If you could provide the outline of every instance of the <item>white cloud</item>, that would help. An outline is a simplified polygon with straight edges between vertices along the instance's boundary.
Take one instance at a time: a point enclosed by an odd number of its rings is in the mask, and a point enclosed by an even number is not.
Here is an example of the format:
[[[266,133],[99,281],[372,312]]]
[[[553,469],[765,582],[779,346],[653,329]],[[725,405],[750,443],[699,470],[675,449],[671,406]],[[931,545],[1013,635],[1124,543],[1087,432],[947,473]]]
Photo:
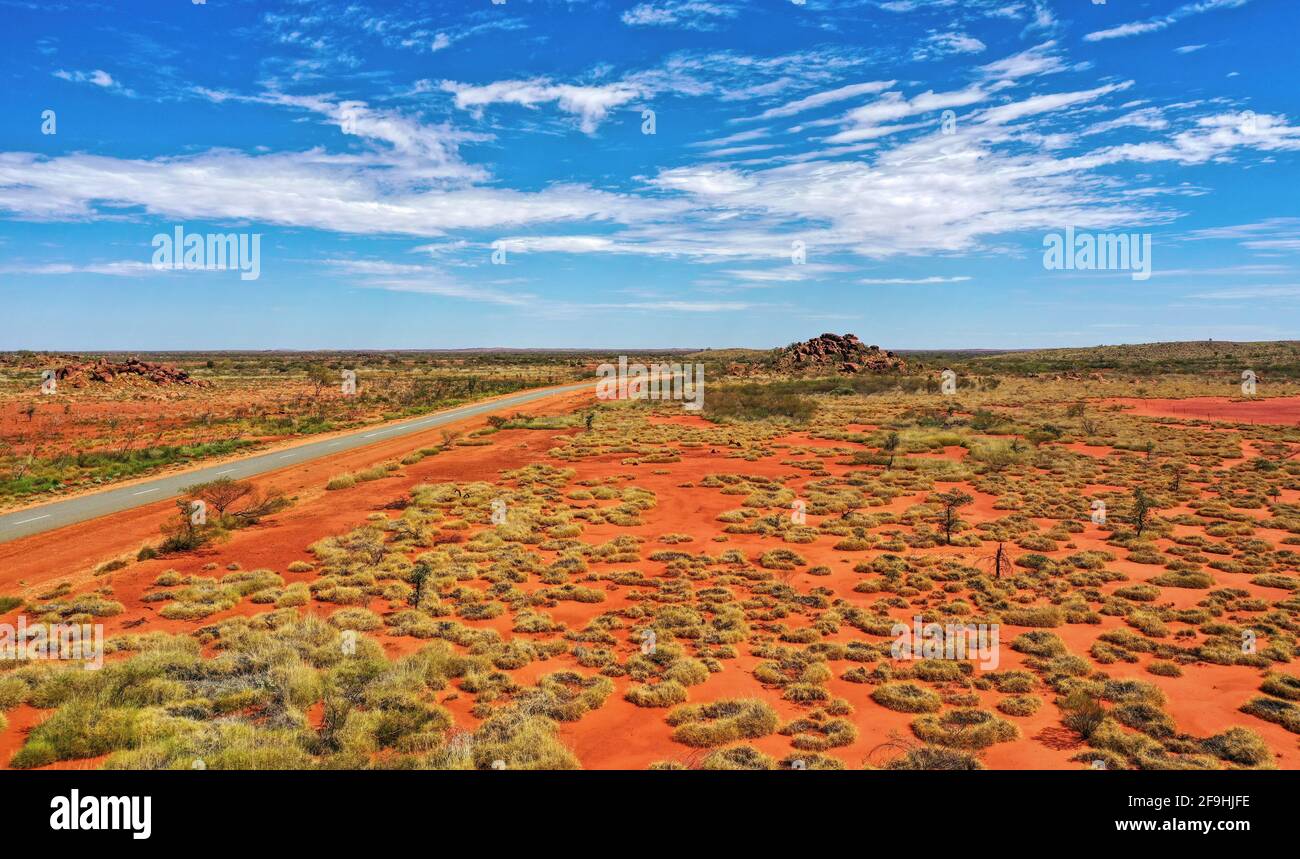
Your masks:
[[[628,83],[616,83],[601,85],[585,85],[555,84],[545,77],[529,80],[506,80],[483,85],[464,84],[453,81],[442,81],[441,88],[452,94],[457,107],[479,114],[484,107],[494,104],[513,104],[530,107],[546,103],[556,103],[560,110],[579,117],[582,132],[592,134],[607,117],[610,111],[644,96],[643,89]]]
[[[923,278],[886,278],[882,279],[876,278],[861,279],[857,282],[864,284],[895,285],[916,285],[964,282],[972,280],[971,276],[958,276],[950,277],[932,276]]]
[[[87,83],[105,89],[111,90],[129,96],[133,96],[134,92],[124,87],[107,72],[98,68],[89,72],[83,71],[70,71],[61,69],[53,72],[52,75],[63,80],[76,83]]]
[[[927,91],[909,99],[896,91],[885,92],[876,100],[846,113],[838,122],[850,127],[828,138],[828,142],[838,144],[849,143],[881,136],[885,133],[892,133],[916,126],[884,126],[883,124],[919,114],[966,106],[983,101],[988,97],[988,92],[977,86],[971,86],[961,90],[938,93]]]
[[[819,279],[831,274],[841,273],[855,270],[848,266],[809,263],[799,265],[787,264],[778,268],[760,269],[726,269],[722,273],[736,280],[762,285],[773,286],[788,283],[795,283]]]
[[[707,30],[716,28],[719,19],[734,18],[739,13],[734,5],[724,2],[712,2],[708,0],[657,0],[657,2],[643,2],[624,12],[621,17],[624,24],[631,26],[681,27],[686,29]]]
[[[385,279],[381,278],[360,282],[358,286],[395,292],[422,294],[461,299],[474,302],[514,307],[529,307],[536,304],[536,296],[524,293],[515,293],[478,285],[467,284],[438,273],[432,273],[425,277]]]
[[[598,309],[622,309],[649,310],[688,313],[742,312],[755,307],[753,304],[741,302],[698,302],[674,300],[662,300],[660,301],[634,302],[618,304],[599,304],[594,306]]]
[[[346,275],[354,275],[360,278],[353,285],[367,288],[398,292],[434,295],[505,306],[523,307],[535,304],[537,297],[527,293],[517,293],[464,283],[435,266],[393,263],[384,259],[324,259],[325,264]]]
[[[1279,217],[1258,222],[1215,228],[1208,228],[1195,231],[1190,234],[1191,239],[1208,240],[1227,240],[1239,242],[1245,248],[1260,251],[1300,251],[1300,218],[1290,217]]]
[[[54,276],[74,274],[90,274],[123,277],[133,277],[156,274],[169,273],[174,270],[155,269],[149,262],[130,260],[122,260],[102,263],[76,264],[60,263],[13,265],[0,266],[0,273],[45,276],[50,275]]]
[[[1174,161],[1184,164],[1202,163],[1228,157],[1236,148],[1247,148],[1265,151],[1300,151],[1300,127],[1292,126],[1280,115],[1246,113],[1225,113],[1197,118],[1194,126],[1175,134],[1167,141],[1119,145],[1107,151],[1110,158],[1137,162]]]
[[[1095,100],[1109,94],[1127,89],[1132,85],[1132,81],[1122,83],[1105,85],[1089,90],[1039,95],[987,109],[980,114],[980,121],[989,124],[1003,124],[1019,120],[1028,116],[1057,111],[1078,104]]]
[[[336,101],[320,96],[294,96],[276,93],[250,97],[205,93],[209,97],[241,100],[306,109],[324,116],[345,134],[388,144],[396,154],[413,159],[408,165],[426,178],[480,180],[487,177],[483,170],[464,164],[457,149],[462,142],[485,139],[480,135],[457,130],[447,125],[427,125],[393,111],[373,109],[360,100]]]
[[[764,127],[736,133],[719,138],[693,142],[687,145],[693,148],[713,148],[738,144],[762,139],[770,135],[772,129]]]
[[[139,207],[151,215],[177,219],[196,218],[308,227],[361,235],[389,233],[436,237],[454,229],[481,229],[567,221],[608,221],[628,223],[652,215],[660,218],[681,205],[606,192],[579,185],[558,184],[532,192],[483,187],[425,188],[423,168],[416,165],[408,175],[400,161],[328,154],[318,151],[253,156],[216,149],[199,155],[156,159],[126,159],[80,154],[52,158],[30,153],[0,153],[0,208],[34,220],[73,220],[100,216],[120,207]]]
[[[1300,297],[1300,285],[1285,285],[1283,286],[1234,287],[1190,294],[1185,297],[1190,299],[1211,300],[1270,299],[1289,297]]]
[[[933,59],[937,59],[956,54],[978,53],[985,50],[986,46],[982,41],[963,32],[953,31],[941,32],[931,30],[923,43],[914,50],[912,58],[919,61]]]
[[[1162,130],[1168,127],[1169,123],[1158,108],[1150,107],[1132,111],[1115,118],[1095,123],[1087,128],[1080,132],[1081,136],[1090,136],[1124,128],[1139,128],[1152,131]]]
[[[767,110],[752,119],[761,120],[792,116],[805,111],[819,108],[836,102],[879,93],[895,85],[897,80],[864,82],[840,87],[801,98]]]
[[[979,71],[990,79],[1007,80],[1011,81],[1026,77],[1062,72],[1066,67],[1057,49],[1057,41],[1051,40],[1024,51],[979,67]]]
[[[1167,14],[1124,24],[1114,27],[1089,33],[1084,36],[1085,41],[1096,41],[1133,36],[1163,30],[1183,19],[1195,15],[1219,9],[1237,8],[1245,5],[1250,0],[1199,0],[1199,2],[1189,3],[1179,7]]]
[[[492,104],[556,105],[593,130],[609,111],[644,92],[721,99],[800,76],[825,89],[769,109],[781,117],[865,96],[868,100],[836,116],[782,131],[781,144],[811,128],[798,152],[723,163],[682,158],[621,194],[571,182],[521,192],[498,186],[487,171],[462,159],[460,143],[479,138],[446,124],[432,126],[407,113],[326,95],[200,93],[218,104],[233,99],[312,113],[356,139],[342,152],[314,150],[260,154],[215,150],[176,157],[124,159],[76,153],[57,157],[15,152],[0,154],[0,210],[28,220],[80,220],[144,216],[313,228],[351,235],[405,235],[447,240],[420,247],[450,266],[458,253],[500,236],[508,250],[521,253],[629,254],[731,264],[726,276],[747,284],[776,283],[817,276],[810,266],[797,275],[738,263],[789,261],[792,240],[805,242],[811,265],[827,265],[837,253],[873,258],[992,250],[994,239],[1018,232],[1074,225],[1162,224],[1176,217],[1158,200],[1187,191],[1140,176],[1121,183],[1103,168],[1124,164],[1191,163],[1300,148],[1300,131],[1281,116],[1225,114],[1192,117],[1193,103],[1156,109],[1137,98],[1115,109],[1106,98],[1132,86],[1127,81],[1074,91],[1025,93],[1019,88],[1063,67],[1053,41],[973,69],[970,84],[950,92],[880,81],[834,86],[830,83],[862,79],[859,54],[811,53],[752,59],[728,53],[674,55],[654,69],[595,86],[562,85],[545,78],[478,85],[445,82],[461,110],[479,111]],[[379,288],[467,297],[468,289],[437,267],[353,262],[350,273]],[[757,151],[776,133],[767,126],[692,144],[706,159]],[[1091,135],[1126,127],[1156,132],[1149,141],[1067,153]],[[940,134],[938,111],[967,107],[953,134]],[[1280,252],[1294,237],[1253,235],[1261,251]],[[506,296],[489,293],[476,299],[505,304]],[[448,236],[460,231],[492,231],[484,236]]]

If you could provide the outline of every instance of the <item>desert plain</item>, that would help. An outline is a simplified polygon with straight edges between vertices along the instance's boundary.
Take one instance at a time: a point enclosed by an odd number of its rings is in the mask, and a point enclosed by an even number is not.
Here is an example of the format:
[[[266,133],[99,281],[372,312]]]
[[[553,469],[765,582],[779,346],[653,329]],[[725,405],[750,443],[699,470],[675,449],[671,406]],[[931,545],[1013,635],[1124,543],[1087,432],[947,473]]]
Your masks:
[[[601,399],[586,389],[239,481],[209,482],[178,498],[0,544],[0,622],[102,624],[106,648],[101,669],[65,660],[0,661],[0,766],[11,768],[228,769],[1189,769],[1300,768],[1300,343],[1184,343],[999,353],[889,353],[848,337],[825,335],[778,350],[645,354],[637,359],[701,363],[706,377],[701,411],[672,400]],[[0,380],[0,504],[18,511],[58,498],[516,391],[592,378],[608,354],[507,352],[144,356],[150,370],[105,373],[85,356],[6,355]],[[981,654],[899,653],[899,629],[936,627],[991,634]],[[38,394],[42,366],[69,368],[54,395]],[[359,397],[340,394],[335,381],[343,368],[361,367]],[[195,524],[186,504],[205,499],[208,519]]]

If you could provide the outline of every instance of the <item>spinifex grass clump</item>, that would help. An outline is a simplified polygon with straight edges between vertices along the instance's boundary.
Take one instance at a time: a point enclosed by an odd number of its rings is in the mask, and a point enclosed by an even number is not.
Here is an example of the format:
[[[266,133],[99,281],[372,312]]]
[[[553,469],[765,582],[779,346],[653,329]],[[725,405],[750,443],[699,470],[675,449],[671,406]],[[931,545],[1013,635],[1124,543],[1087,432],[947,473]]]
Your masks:
[[[668,714],[667,723],[675,728],[672,735],[675,741],[691,746],[704,747],[723,745],[737,740],[758,738],[775,732],[780,724],[776,713],[770,705],[760,699],[728,699],[706,704],[688,705],[675,709]]]
[[[910,713],[931,713],[939,710],[942,702],[939,694],[912,683],[885,683],[872,692],[871,697],[877,703],[892,710]]]
[[[1019,730],[1012,724],[987,711],[976,709],[957,709],[938,715],[924,715],[912,722],[912,730],[920,740],[942,746],[963,749],[982,749],[999,742],[1007,742],[1017,739],[1020,735]]]

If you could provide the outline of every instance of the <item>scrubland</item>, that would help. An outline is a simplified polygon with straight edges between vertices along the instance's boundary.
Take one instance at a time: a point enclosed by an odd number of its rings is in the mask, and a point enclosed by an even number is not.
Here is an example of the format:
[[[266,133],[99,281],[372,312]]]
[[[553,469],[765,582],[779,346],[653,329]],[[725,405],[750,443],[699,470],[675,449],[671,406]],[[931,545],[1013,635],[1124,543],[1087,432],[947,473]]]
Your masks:
[[[458,439],[341,477],[293,513],[348,510],[350,523],[289,542],[276,515],[195,549],[129,563],[81,589],[58,584],[58,572],[1,602],[3,617],[104,623],[111,651],[99,672],[59,663],[0,663],[0,763],[17,768],[610,768],[659,769],[1300,768],[1300,431],[1286,415],[1300,398],[1300,382],[1262,373],[1258,403],[1234,397],[1232,369],[1166,364],[1060,373],[1021,353],[1014,368],[982,356],[929,356],[909,375],[813,379],[776,376],[721,352],[705,355],[711,374],[702,415],[670,402],[600,402],[556,414],[515,414]],[[916,620],[998,628],[997,666],[970,659],[894,658],[895,626]],[[1213,397],[1224,420],[1178,413],[1179,397]],[[957,393],[942,394],[934,373],[944,365],[958,368]]]

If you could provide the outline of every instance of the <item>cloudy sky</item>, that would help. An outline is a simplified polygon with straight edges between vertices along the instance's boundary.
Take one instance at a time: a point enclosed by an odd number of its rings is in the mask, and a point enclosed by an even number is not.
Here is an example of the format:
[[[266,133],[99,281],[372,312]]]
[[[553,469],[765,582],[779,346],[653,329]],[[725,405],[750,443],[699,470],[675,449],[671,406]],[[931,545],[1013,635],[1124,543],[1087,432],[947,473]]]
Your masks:
[[[409,3],[372,0],[225,0],[116,3],[0,0],[7,49],[0,62],[0,349],[348,348],[774,346],[827,331],[852,331],[887,348],[1023,347],[1209,338],[1245,340],[1300,337],[1300,56],[1293,45],[1300,13],[1294,0],[469,0]],[[153,237],[180,227],[188,233],[260,233],[260,278],[243,281],[237,271],[155,271]],[[1044,237],[1066,230],[1150,235],[1152,277],[1137,282],[1128,271],[1046,271]]]

